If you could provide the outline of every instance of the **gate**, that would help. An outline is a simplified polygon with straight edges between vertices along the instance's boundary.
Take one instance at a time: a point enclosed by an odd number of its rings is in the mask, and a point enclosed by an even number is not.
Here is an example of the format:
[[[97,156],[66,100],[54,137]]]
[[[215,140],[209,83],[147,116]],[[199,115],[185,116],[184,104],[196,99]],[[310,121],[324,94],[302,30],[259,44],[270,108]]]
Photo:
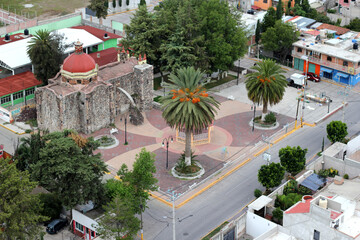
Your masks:
[[[227,233],[223,235],[223,240],[235,240],[235,227],[231,229],[227,232]]]

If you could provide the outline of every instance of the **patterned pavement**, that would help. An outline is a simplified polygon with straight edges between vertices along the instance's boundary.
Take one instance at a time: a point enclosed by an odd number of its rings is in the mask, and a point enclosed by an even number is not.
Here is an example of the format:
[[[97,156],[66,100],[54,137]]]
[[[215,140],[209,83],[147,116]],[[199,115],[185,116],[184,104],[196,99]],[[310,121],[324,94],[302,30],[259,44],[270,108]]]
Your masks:
[[[176,164],[177,160],[184,149],[184,145],[175,141],[169,145],[169,168],[166,170],[166,148],[161,146],[162,139],[171,135],[175,138],[175,130],[168,127],[161,115],[161,111],[154,109],[144,113],[145,121],[143,125],[137,126],[127,123],[127,137],[128,145],[124,145],[124,140],[125,134],[124,127],[124,123],[117,119],[115,124],[119,132],[113,135],[121,142],[118,146],[110,149],[101,149],[96,151],[101,153],[104,160],[108,165],[111,172],[115,174],[122,164],[126,164],[131,169],[137,153],[144,147],[148,150],[156,154],[156,160],[155,164],[157,169],[156,176],[159,181],[158,184],[160,190],[165,192],[170,189],[176,189],[177,193],[182,193],[189,189],[192,184],[197,183],[223,167],[229,157],[245,149],[252,147],[262,139],[262,134],[269,136],[281,129],[286,123],[290,123],[292,119],[286,116],[280,115],[276,115],[280,126],[274,130],[256,130],[253,133],[249,124],[252,118],[253,112],[250,105],[236,101],[232,101],[220,96],[215,96],[221,105],[214,123],[214,127],[211,133],[211,143],[193,147],[198,160],[205,169],[205,173],[200,179],[190,180],[181,180],[172,176],[170,172],[171,168]],[[90,135],[96,137],[105,134],[109,134],[110,128],[105,128]],[[257,111],[256,116],[260,115],[261,111]]]

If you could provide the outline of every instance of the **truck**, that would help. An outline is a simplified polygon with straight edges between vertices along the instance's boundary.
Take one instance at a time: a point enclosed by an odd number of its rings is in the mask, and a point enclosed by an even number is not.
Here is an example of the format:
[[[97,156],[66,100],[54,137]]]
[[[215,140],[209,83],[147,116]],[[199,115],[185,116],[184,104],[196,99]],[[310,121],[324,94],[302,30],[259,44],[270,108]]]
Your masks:
[[[306,84],[305,77],[304,75],[296,73],[295,73],[291,75],[289,79],[287,79],[288,83],[288,85],[296,88],[300,88],[304,86]]]

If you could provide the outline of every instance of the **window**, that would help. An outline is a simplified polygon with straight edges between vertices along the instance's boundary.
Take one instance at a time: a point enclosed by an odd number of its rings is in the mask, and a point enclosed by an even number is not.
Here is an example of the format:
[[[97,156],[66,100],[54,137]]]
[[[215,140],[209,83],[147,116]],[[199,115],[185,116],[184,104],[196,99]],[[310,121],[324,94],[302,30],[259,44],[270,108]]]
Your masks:
[[[344,3],[349,3],[349,1],[348,0],[344,0]]]
[[[358,62],[358,66],[360,66],[360,62]]]
[[[23,97],[23,92],[16,92],[18,93],[14,93],[13,96],[13,100],[19,99]]]
[[[296,49],[298,50],[296,51],[301,53],[302,52],[302,48],[297,47],[299,48]]]
[[[95,237],[95,234],[94,233],[96,232],[92,231],[91,232],[91,237]]]
[[[35,90],[36,89],[33,88],[25,90],[25,96],[28,96],[34,94]]]
[[[267,0],[263,0],[263,3],[267,3]]]
[[[1,100],[1,104],[5,104],[6,103],[11,102],[11,97],[9,94],[8,96],[2,97]]]
[[[328,56],[327,57],[327,61],[331,61],[330,62],[332,61],[332,57]]]
[[[348,62],[347,61],[343,61],[343,66],[348,66]]]
[[[84,230],[84,229],[83,225],[82,225],[77,222],[76,222],[75,226],[77,230],[83,232]]]
[[[320,232],[316,230],[314,230],[314,235],[313,239],[316,240],[320,240]]]

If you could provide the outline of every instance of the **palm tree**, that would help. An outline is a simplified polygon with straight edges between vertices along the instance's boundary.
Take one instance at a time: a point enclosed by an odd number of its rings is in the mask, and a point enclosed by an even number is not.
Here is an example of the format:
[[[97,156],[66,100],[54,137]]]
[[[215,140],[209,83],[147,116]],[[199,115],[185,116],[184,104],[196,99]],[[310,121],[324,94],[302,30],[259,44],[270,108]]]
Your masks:
[[[27,49],[27,53],[34,67],[34,71],[37,78],[42,81],[45,85],[48,83],[48,79],[54,77],[59,70],[63,59],[64,49],[69,45],[64,45],[63,42],[64,36],[54,33],[50,33],[49,31],[40,29],[36,33],[33,38],[29,42]]]
[[[286,77],[281,73],[285,73],[285,71],[281,69],[280,65],[276,64],[276,62],[269,59],[267,59],[250,68],[256,71],[248,74],[247,78],[245,82],[248,93],[248,98],[255,103],[264,105],[263,106],[262,121],[264,121],[267,114],[268,103],[271,105],[279,103],[282,99],[287,85]]]
[[[185,148],[185,161],[187,165],[191,165],[191,137],[192,133],[201,131],[210,125],[215,118],[216,108],[219,108],[220,103],[211,96],[209,96],[202,82],[203,74],[200,70],[196,70],[192,67],[190,67],[177,69],[176,74],[170,74],[169,79],[170,83],[164,85],[171,90],[169,94],[161,99],[163,113],[162,115],[166,122],[172,127],[185,130],[186,139]]]

